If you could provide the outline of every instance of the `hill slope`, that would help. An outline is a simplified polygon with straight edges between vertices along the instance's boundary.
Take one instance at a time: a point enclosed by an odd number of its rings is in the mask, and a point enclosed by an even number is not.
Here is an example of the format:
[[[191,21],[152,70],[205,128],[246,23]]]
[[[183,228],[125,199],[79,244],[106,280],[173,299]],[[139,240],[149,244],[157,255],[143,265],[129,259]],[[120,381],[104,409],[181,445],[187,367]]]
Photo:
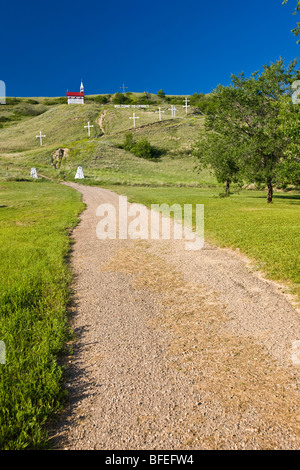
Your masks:
[[[31,167],[36,167],[39,173],[51,178],[73,180],[78,164],[83,166],[87,184],[96,184],[163,185],[175,185],[194,186],[215,184],[214,178],[207,172],[202,172],[201,177],[194,171],[195,161],[191,154],[191,148],[203,124],[203,116],[196,113],[196,108],[191,108],[187,116],[183,107],[177,106],[178,111],[176,117],[171,118],[170,105],[166,102],[160,103],[163,113],[162,121],[159,121],[157,104],[151,104],[147,109],[131,108],[115,108],[112,102],[104,105],[90,99],[83,105],[49,104],[49,100],[44,100],[35,104],[26,104],[27,113],[20,117],[20,110],[18,116],[20,120],[5,121],[5,125],[0,130],[0,177],[7,178],[6,168],[8,165],[8,177],[17,178],[29,178]],[[160,158],[156,161],[151,161],[140,158],[120,148],[127,132],[132,132],[137,141],[144,137],[159,150]],[[45,136],[42,148],[36,136],[40,130]],[[88,121],[94,126],[89,137],[85,126]],[[0,109],[0,118],[8,114],[8,109],[3,106]],[[133,111],[138,118],[134,130],[132,118]],[[53,156],[58,149],[65,150]],[[35,101],[33,98],[26,101]]]

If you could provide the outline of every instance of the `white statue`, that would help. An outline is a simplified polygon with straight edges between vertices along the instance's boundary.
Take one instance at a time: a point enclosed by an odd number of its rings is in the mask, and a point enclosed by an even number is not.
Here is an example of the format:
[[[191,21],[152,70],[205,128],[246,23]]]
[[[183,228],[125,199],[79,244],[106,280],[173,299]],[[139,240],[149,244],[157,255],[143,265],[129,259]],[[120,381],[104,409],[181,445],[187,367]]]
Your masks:
[[[84,176],[83,171],[81,166],[78,166],[77,171],[75,177],[75,179],[84,179]]]
[[[31,168],[31,175],[30,173],[31,178],[35,178],[37,179],[38,177],[36,168]]]

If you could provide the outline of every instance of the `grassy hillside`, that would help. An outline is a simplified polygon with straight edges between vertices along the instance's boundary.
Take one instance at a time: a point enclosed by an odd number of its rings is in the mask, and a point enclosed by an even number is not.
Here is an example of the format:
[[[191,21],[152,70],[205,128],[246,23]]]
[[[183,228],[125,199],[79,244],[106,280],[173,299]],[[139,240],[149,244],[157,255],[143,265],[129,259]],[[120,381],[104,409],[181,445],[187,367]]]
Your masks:
[[[196,108],[191,108],[187,117],[182,106],[177,105],[178,112],[175,118],[171,118],[170,105],[167,101],[160,100],[146,109],[115,109],[113,102],[103,105],[89,98],[84,106],[76,105],[56,104],[59,99],[33,98],[26,101],[36,101],[34,105],[19,98],[15,104],[0,107],[0,121],[8,113],[21,113],[25,105],[34,113],[39,108],[42,112],[38,115],[29,116],[25,113],[21,119],[6,121],[0,132],[0,178],[29,178],[31,167],[36,166],[39,174],[55,179],[74,179],[77,166],[82,164],[86,178],[85,184],[106,184],[199,186],[216,184],[215,179],[206,171],[200,175],[194,171],[195,161],[191,154],[191,146],[198,136],[199,130],[203,124],[203,117],[196,113]],[[137,140],[145,138],[160,151],[159,161],[149,161],[139,158],[120,148],[127,132],[132,132]],[[53,155],[58,148],[67,149],[58,164],[56,169],[53,165]],[[41,148],[36,137],[40,130],[46,137]],[[136,129],[133,129],[133,122],[129,118],[133,112],[139,117]],[[87,131],[84,127],[88,121],[94,126],[91,130],[91,135],[88,139]],[[163,108],[162,122],[158,120],[158,104]],[[143,98],[142,94],[134,94],[136,102]],[[8,167],[8,176],[5,168]]]
[[[40,148],[40,141],[36,137],[40,130],[46,135],[44,142],[45,147],[54,147],[57,145],[62,145],[66,142],[71,142],[79,139],[85,137],[86,131],[84,127],[89,119],[92,123],[98,115],[98,106],[91,104],[86,106],[78,105],[71,106],[65,105],[52,106],[42,114],[22,121],[12,126],[6,127],[0,130],[0,152],[18,152]],[[92,134],[96,135],[96,128]]]
[[[140,117],[140,127],[132,129],[132,123],[129,119],[133,110],[106,108],[103,121],[104,135],[99,139],[85,139],[70,145],[70,152],[67,158],[62,161],[61,170],[68,179],[74,178],[74,168],[81,164],[85,170],[86,184],[120,184],[154,186],[168,185],[187,186],[215,185],[215,180],[208,171],[203,171],[200,176],[195,170],[196,161],[191,155],[191,148],[194,141],[197,137],[198,131],[202,125],[202,121],[193,117],[189,118],[181,117],[157,121],[157,115],[155,109],[145,110],[139,110],[135,113]],[[119,148],[129,131],[137,141],[145,138],[160,151],[159,161],[151,161],[136,157],[132,153]]]

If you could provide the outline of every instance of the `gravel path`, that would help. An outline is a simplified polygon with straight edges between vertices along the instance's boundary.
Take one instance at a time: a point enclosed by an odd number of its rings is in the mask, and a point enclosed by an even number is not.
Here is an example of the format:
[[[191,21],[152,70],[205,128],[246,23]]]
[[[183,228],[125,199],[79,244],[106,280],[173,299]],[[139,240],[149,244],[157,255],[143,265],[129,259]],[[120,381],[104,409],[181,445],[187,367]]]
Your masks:
[[[248,261],[237,253],[205,244],[203,250],[192,252],[184,250],[184,240],[99,240],[96,235],[96,226],[100,219],[96,214],[97,207],[104,202],[117,205],[118,196],[106,189],[68,184],[81,192],[87,207],[74,234],[75,241],[72,264],[76,276],[72,326],[77,337],[74,343],[74,355],[68,358],[66,377],[69,394],[68,405],[49,434],[54,449],[103,449],[108,450],[141,449],[299,449],[300,434],[299,405],[299,366],[292,361],[293,343],[300,338],[299,312],[275,283],[264,280],[251,270]]]

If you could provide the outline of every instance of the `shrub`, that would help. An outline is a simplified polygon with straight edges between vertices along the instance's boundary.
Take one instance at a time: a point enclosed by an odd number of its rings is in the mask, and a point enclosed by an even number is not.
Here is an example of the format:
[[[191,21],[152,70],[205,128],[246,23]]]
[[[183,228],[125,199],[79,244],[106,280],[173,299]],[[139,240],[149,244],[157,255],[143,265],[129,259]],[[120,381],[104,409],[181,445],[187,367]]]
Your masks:
[[[147,98],[146,94],[145,96],[141,96],[136,99],[135,102],[137,102],[139,104],[143,104],[150,105],[155,104],[155,102],[149,98],[149,94]]]
[[[120,93],[116,93],[112,100],[114,104],[129,104],[131,101],[129,97],[124,94]]]
[[[110,96],[108,95],[98,95],[93,98],[94,101],[101,104],[105,104],[109,102],[109,100]]]
[[[6,97],[6,104],[9,105],[14,105],[20,103],[20,99],[13,97]]]
[[[161,98],[165,98],[166,95],[165,94],[161,88],[157,93],[157,96]]]
[[[213,99],[213,95],[205,95],[202,93],[199,94],[195,93],[190,98],[190,105],[193,106],[197,107],[200,112],[205,114],[209,114],[213,109],[215,105]]]
[[[66,97],[59,97],[55,98],[49,99],[45,101],[45,104],[49,106],[54,105],[63,104],[67,104],[67,101]]]
[[[132,147],[131,152],[138,157],[147,159],[151,159],[155,157],[153,157],[153,152],[151,144],[147,140],[146,138],[143,138],[139,141]]]
[[[131,133],[127,133],[125,136],[125,140],[121,147],[122,148],[125,150],[130,151],[131,151],[134,146],[137,143],[134,140],[133,135]]]
[[[183,97],[181,96],[170,96],[165,98],[168,103],[175,105],[182,105],[184,101],[183,102]]]
[[[38,101],[30,98],[26,100],[26,103],[31,104],[39,104],[39,101]]]
[[[129,151],[139,158],[151,159],[151,160],[159,158],[160,152],[158,149],[151,145],[149,141],[145,138],[143,138],[137,142],[134,139],[132,133],[126,133],[124,143],[119,147],[123,149]]]

